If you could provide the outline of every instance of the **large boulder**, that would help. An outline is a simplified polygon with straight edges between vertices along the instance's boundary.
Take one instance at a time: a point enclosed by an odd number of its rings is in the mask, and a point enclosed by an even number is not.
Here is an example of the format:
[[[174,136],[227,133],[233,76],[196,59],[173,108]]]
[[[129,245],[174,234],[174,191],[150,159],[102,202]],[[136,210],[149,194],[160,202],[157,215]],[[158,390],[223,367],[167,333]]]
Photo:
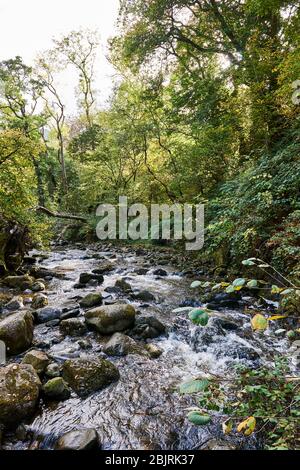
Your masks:
[[[0,369],[0,423],[1,423],[8,427],[14,427],[23,420],[31,416],[34,412],[38,402],[39,394],[41,383],[37,374],[31,365],[23,364],[11,364],[6,367]]]
[[[60,437],[56,445],[56,450],[67,450],[71,451],[80,450],[93,450],[99,448],[100,444],[99,445],[99,440],[97,432],[93,429],[84,429],[78,430],[71,431]]]
[[[112,305],[108,305],[89,310],[85,314],[85,319],[87,324],[91,327],[95,329],[102,334],[111,334],[117,332],[123,331],[133,326],[135,321],[135,310],[133,306],[128,304],[114,304]]]
[[[158,337],[166,332],[166,328],[164,324],[157,319],[156,317],[152,316],[138,316],[137,321],[136,319],[136,324],[132,332],[133,335],[139,338],[144,339],[152,339]]]
[[[30,312],[19,312],[10,315],[0,322],[0,339],[5,343],[7,350],[8,355],[13,355],[18,354],[24,351],[29,348],[32,342],[33,338],[33,318]]]
[[[80,397],[86,397],[92,393],[102,389],[119,379],[119,371],[112,363],[104,359],[89,359],[80,358],[76,359],[71,359],[64,362],[63,369],[63,378]]]
[[[128,354],[134,354],[147,355],[146,350],[142,347],[134,340],[128,336],[121,333],[115,333],[108,342],[103,349],[106,354],[110,356],[124,356]]]
[[[8,276],[3,279],[2,283],[7,286],[11,288],[22,290],[30,289],[34,283],[36,281],[32,277],[26,274],[27,275],[13,276]]]
[[[38,350],[33,350],[28,352],[27,352],[22,361],[23,364],[28,364],[32,366],[39,375],[44,373],[46,369],[50,362],[49,358],[45,352]]]

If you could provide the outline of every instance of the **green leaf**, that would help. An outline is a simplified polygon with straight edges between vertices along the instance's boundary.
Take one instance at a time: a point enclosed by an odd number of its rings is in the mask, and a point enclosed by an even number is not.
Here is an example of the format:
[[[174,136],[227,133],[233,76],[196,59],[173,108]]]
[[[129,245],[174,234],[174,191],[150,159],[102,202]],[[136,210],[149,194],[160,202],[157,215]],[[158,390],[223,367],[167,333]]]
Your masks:
[[[247,283],[247,287],[250,288],[256,288],[258,285],[258,281],[253,279],[254,280],[252,280]]]
[[[209,320],[209,316],[207,311],[202,309],[195,309],[191,311],[189,315],[189,319],[196,325],[205,326],[207,325]]]
[[[183,394],[190,394],[197,393],[203,391],[208,387],[209,383],[210,382],[206,379],[202,380],[194,380],[184,383],[180,385],[180,393]]]
[[[193,289],[200,287],[202,283],[200,282],[202,281],[195,281],[189,286]]]
[[[242,263],[244,266],[251,266],[255,265],[255,261],[254,263],[253,259],[246,259],[248,260],[243,260]]]
[[[246,283],[246,279],[242,278],[239,278],[235,280],[232,284],[233,287],[243,287]]]
[[[226,288],[226,293],[231,293],[235,292],[235,288],[231,285],[230,286]]]
[[[211,417],[208,415],[203,415],[196,411],[195,411],[188,413],[188,419],[192,424],[197,425],[203,426],[209,424],[211,421]]]

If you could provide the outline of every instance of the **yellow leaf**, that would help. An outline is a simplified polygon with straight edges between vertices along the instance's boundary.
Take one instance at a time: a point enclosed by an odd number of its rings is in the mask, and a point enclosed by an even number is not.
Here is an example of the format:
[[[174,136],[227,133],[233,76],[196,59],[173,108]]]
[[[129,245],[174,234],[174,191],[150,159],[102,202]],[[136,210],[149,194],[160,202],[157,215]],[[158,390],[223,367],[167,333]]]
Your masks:
[[[258,330],[262,331],[267,329],[268,325],[268,321],[267,320],[263,315],[259,314],[258,314],[254,316],[251,321],[251,325],[254,331]]]
[[[225,435],[230,434],[233,428],[233,424],[231,420],[228,420],[223,423],[222,424],[222,428],[223,432]]]
[[[270,317],[269,316],[268,321],[274,321],[287,318],[287,316],[275,315],[275,316]]]
[[[242,432],[245,436],[249,436],[255,431],[256,425],[256,420],[254,417],[250,417],[238,425],[237,430],[238,432]]]

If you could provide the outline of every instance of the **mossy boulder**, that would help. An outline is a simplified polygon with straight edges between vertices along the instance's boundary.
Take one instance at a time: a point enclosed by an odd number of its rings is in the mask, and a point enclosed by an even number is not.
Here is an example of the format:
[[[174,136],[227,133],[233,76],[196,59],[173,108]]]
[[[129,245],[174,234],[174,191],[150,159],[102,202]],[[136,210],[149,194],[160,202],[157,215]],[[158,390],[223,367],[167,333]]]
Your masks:
[[[50,380],[44,384],[43,388],[43,392],[46,397],[50,399],[59,400],[65,400],[69,398],[71,394],[71,390],[68,386],[68,384],[64,381],[62,377],[57,377]]]
[[[33,338],[33,332],[34,328],[33,323],[33,318],[30,312],[19,312],[12,314],[0,322],[0,339],[5,343],[7,350],[8,355],[13,355],[18,354],[24,351],[29,348],[32,342]]]
[[[103,359],[91,359],[80,358],[76,359],[71,359],[64,362],[63,369],[63,378],[80,397],[86,397],[91,394],[106,387],[119,379],[119,370],[110,362]]]
[[[2,281],[3,284],[11,288],[16,289],[22,290],[31,289],[31,288],[35,281],[32,277],[26,274],[25,275],[15,276],[6,276]]]
[[[27,364],[12,364],[0,369],[0,423],[10,428],[16,426],[23,420],[30,417],[34,412],[38,403],[39,395],[41,384],[40,380],[36,372],[32,366]]]
[[[89,294],[82,299],[81,299],[79,303],[80,307],[85,308],[91,308],[96,307],[101,305],[103,300],[102,297],[103,296],[99,293],[93,293]]]
[[[120,332],[132,327],[134,325],[136,312],[133,306],[128,304],[116,304],[104,306],[89,310],[85,314],[85,320],[88,326],[96,330],[100,333],[105,335],[108,334],[112,334],[116,332]]]

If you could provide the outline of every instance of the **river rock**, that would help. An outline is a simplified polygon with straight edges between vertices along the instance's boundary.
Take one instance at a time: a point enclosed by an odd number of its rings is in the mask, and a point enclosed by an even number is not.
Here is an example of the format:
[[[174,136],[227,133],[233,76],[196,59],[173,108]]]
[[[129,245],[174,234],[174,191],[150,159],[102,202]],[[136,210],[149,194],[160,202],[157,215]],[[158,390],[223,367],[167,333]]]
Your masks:
[[[135,310],[133,306],[128,304],[114,304],[100,307],[90,310],[85,313],[85,319],[87,324],[91,327],[95,329],[99,332],[103,334],[111,334],[117,332],[123,331],[133,326],[135,319]]]
[[[77,317],[80,315],[80,309],[78,308],[71,308],[73,309],[64,310],[60,318],[62,319],[60,320],[64,320]]]
[[[37,310],[46,307],[48,304],[48,299],[46,295],[40,293],[33,295],[32,303],[31,305],[32,309],[36,309]]]
[[[61,373],[61,369],[59,365],[56,363],[52,363],[48,365],[45,371],[45,375],[48,377],[52,378],[59,377]]]
[[[82,299],[81,299],[79,303],[80,307],[85,308],[90,308],[98,306],[102,304],[103,298],[102,300],[102,295],[99,293],[93,293],[89,294]]]
[[[104,359],[89,359],[79,358],[77,359],[71,359],[64,362],[63,369],[63,377],[75,392],[81,397],[86,397],[92,393],[102,389],[119,379],[119,371],[112,363]]]
[[[12,364],[0,369],[0,422],[8,427],[13,427],[25,419],[31,416],[34,412],[38,401],[41,384],[40,380],[36,372],[32,366],[27,364]]]
[[[146,275],[148,273],[149,269],[147,268],[135,268],[134,271],[135,274],[140,275]]]
[[[27,352],[22,361],[23,364],[28,364],[32,366],[39,375],[44,373],[50,361],[48,356],[47,355],[47,354],[42,351],[37,350],[34,350]]]
[[[83,335],[87,332],[87,328],[85,323],[83,319],[77,318],[72,318],[61,321],[60,326],[60,332],[66,336],[79,336]]]
[[[115,287],[123,292],[130,292],[132,289],[131,285],[124,279],[122,278],[120,279],[118,279],[115,283]]]
[[[56,450],[66,450],[73,451],[77,450],[81,451],[86,450],[94,450],[100,447],[98,433],[93,429],[85,429],[81,430],[75,430],[67,433],[61,437],[59,439],[56,445]]]
[[[8,316],[4,320],[0,321],[0,339],[5,343],[8,355],[13,355],[18,354],[24,351],[29,348],[32,342],[33,338],[33,318],[30,312],[18,312]]]
[[[99,284],[104,282],[104,278],[103,275],[99,274],[87,273],[81,273],[80,276],[79,280],[79,284],[84,285],[88,284],[91,280],[97,280]]]
[[[156,317],[152,316],[137,316],[136,323],[134,329],[132,330],[132,334],[142,339],[155,338],[165,333],[166,329],[165,325],[159,321]]]
[[[35,313],[35,317],[38,323],[46,323],[53,320],[60,319],[62,314],[62,310],[60,309],[50,307],[46,307],[41,309]]]
[[[114,270],[114,265],[110,262],[109,261],[102,264],[91,272],[94,274],[106,274]]]
[[[163,352],[158,346],[152,343],[150,343],[146,345],[146,349],[149,354],[151,358],[155,359],[161,356]]]
[[[45,291],[46,288],[44,283],[40,281],[35,282],[32,286],[31,289],[34,292],[40,292]]]
[[[69,388],[67,383],[64,381],[62,377],[57,377],[52,379],[45,383],[43,387],[43,391],[46,397],[49,398],[56,400],[66,400],[70,397],[71,393],[71,389]]]
[[[34,279],[30,276],[26,274],[27,275],[15,276],[8,276],[2,280],[3,284],[11,288],[21,289],[19,290],[31,289],[31,288],[34,283]]]
[[[112,356],[124,356],[130,354],[138,354],[145,355],[146,353],[145,349],[136,343],[137,342],[128,336],[121,333],[115,333],[104,347],[103,350],[107,355]]]
[[[153,271],[153,275],[160,276],[160,277],[164,277],[168,275],[168,272],[165,270],[160,268],[158,269],[157,269]]]
[[[13,298],[13,299],[5,305],[5,308],[11,311],[16,311],[20,309],[24,308],[23,299],[22,297],[18,296],[14,297]]]
[[[150,292],[146,290],[136,293],[132,294],[132,298],[135,300],[140,300],[144,302],[148,302],[155,301],[156,299],[154,295]]]

